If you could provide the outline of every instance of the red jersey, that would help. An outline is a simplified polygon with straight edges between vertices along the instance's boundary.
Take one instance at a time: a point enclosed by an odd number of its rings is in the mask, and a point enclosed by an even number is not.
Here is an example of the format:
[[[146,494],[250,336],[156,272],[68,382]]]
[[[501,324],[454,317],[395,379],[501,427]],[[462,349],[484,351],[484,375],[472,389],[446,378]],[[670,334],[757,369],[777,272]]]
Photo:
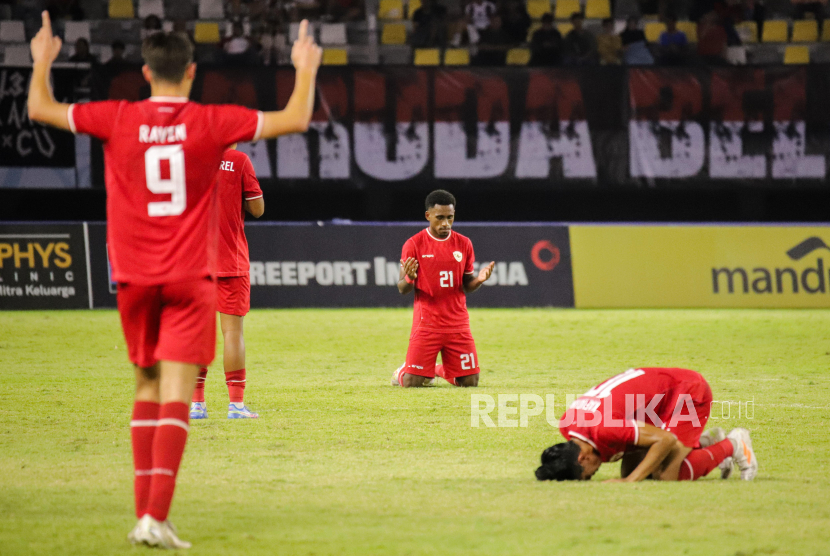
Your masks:
[[[589,443],[598,451],[603,461],[615,461],[621,457],[628,446],[637,445],[639,431],[637,422],[649,424],[668,431],[679,422],[689,420],[690,410],[683,396],[705,381],[697,371],[675,368],[642,368],[629,370],[607,380],[585,393],[572,403],[559,422],[560,433],[568,440],[576,438]]]
[[[234,142],[257,140],[262,130],[263,113],[238,106],[224,105],[202,105],[177,97],[154,97],[141,102],[107,101],[71,105],[68,112],[69,126],[73,132],[92,135],[104,141],[105,177],[107,194],[108,246],[114,281],[143,285],[156,285],[197,279],[212,275],[215,261],[216,237],[214,199],[216,174],[226,147]]]
[[[217,176],[217,198],[219,217],[218,227],[219,235],[216,275],[220,277],[232,277],[248,275],[250,268],[248,246],[244,230],[244,219],[243,200],[254,200],[262,197],[263,195],[252,164],[248,156],[241,152],[229,148],[224,154]]]
[[[415,282],[415,294],[413,324],[413,330],[420,328],[445,332],[461,332],[469,330],[469,317],[466,305],[466,295],[463,288],[463,276],[469,274],[473,274],[474,253],[471,241],[467,237],[452,231],[447,239],[437,239],[426,229],[412,237],[404,244],[401,257],[402,261],[412,258],[418,259],[419,265]]]

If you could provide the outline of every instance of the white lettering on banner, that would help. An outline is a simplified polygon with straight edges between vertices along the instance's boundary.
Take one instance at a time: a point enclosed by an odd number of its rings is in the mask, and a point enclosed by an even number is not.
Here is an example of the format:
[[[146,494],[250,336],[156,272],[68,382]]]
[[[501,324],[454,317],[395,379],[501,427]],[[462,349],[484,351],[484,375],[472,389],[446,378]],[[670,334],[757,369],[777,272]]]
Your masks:
[[[678,178],[695,176],[703,167],[705,155],[705,136],[701,125],[695,122],[661,121],[657,124],[646,121],[630,121],[629,132],[630,169],[632,177],[651,178]]]
[[[263,140],[251,143],[241,143],[237,145],[237,150],[247,155],[251,162],[256,176],[260,178],[272,178],[271,166],[267,149],[267,141]]]
[[[395,128],[395,138],[390,138],[385,132],[384,123],[354,123],[355,160],[358,166],[365,174],[382,181],[400,181],[412,178],[421,173],[429,161],[430,145],[429,127],[427,123],[397,122]]]
[[[596,178],[597,174],[589,128],[586,121],[568,122],[561,120],[557,134],[549,131],[550,124],[539,122],[524,122],[521,129],[516,167],[516,178],[549,178],[551,169],[550,159],[561,158],[562,173],[565,178]]]
[[[21,71],[3,69],[0,73],[0,100],[10,96],[7,114],[0,114],[0,138],[2,142],[0,148],[15,151],[18,157],[25,158],[36,152],[45,158],[52,158],[56,151],[56,145],[49,128],[36,125],[29,119],[26,101],[27,85],[27,79]],[[0,162],[4,158],[0,150]]]
[[[764,178],[766,174],[766,160],[764,155],[744,155],[742,133],[745,127],[744,122],[729,121],[721,123],[711,122],[710,127],[709,169],[711,177],[720,178]],[[763,122],[749,122],[747,132],[758,132],[763,131]]]
[[[826,171],[826,161],[824,155],[805,155],[806,133],[806,126],[804,121],[796,121],[794,122],[774,122],[775,132],[775,137],[773,141],[772,168],[772,177],[776,179],[803,178],[824,178]]]
[[[454,178],[475,179],[500,177],[506,170],[510,159],[510,130],[509,121],[491,123],[477,122],[478,132],[473,156],[469,157],[468,146],[471,139],[465,132],[463,122],[438,122],[434,123],[435,137],[435,178]]]
[[[346,179],[350,177],[351,154],[348,130],[342,124],[325,122],[311,122],[309,126],[311,132],[304,134],[296,134],[279,137],[277,141],[277,178],[311,178],[309,139],[310,133],[315,133],[318,139],[319,155],[319,178],[324,179]]]
[[[399,263],[390,261],[383,257],[376,257],[371,261],[296,261],[268,262],[254,261],[250,262],[250,278],[252,286],[306,286],[316,284],[322,286],[368,286],[371,280],[373,286],[397,286],[399,274]],[[490,279],[484,284],[507,286],[528,286],[529,282],[523,261],[513,261],[511,262],[498,262]],[[481,263],[474,263],[476,274]]]

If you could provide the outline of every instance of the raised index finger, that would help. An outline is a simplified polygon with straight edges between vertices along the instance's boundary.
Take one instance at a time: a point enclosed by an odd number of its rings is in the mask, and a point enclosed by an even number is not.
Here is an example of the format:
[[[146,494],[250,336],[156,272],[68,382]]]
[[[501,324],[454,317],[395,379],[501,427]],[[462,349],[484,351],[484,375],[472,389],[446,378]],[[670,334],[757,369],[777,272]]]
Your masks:
[[[304,42],[307,36],[308,32],[308,27],[309,23],[307,19],[303,19],[300,24],[298,34],[298,42]]]
[[[52,36],[52,30],[51,23],[48,11],[43,10],[42,15],[42,28],[48,32],[49,36]]]

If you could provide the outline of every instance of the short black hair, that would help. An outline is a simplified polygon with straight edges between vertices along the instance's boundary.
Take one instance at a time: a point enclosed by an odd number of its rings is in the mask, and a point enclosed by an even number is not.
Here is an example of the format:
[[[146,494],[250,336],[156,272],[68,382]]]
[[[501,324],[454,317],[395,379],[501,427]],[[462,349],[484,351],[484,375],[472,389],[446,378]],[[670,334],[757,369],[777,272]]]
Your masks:
[[[581,12],[573,12],[571,16],[570,15],[570,20],[573,21],[577,19],[584,19],[584,14]]]
[[[543,24],[546,23],[553,23],[554,19],[552,14],[549,11],[542,16],[541,21]]]
[[[434,206],[439,205],[443,206],[448,205],[452,205],[455,209],[456,205],[456,200],[454,196],[446,190],[440,190],[440,189],[431,192],[426,198],[425,205],[426,210],[428,210]]]
[[[578,462],[578,458],[580,453],[580,447],[572,441],[556,444],[544,450],[541,456],[541,461],[542,465],[535,471],[536,478],[541,481],[550,480],[560,481],[571,480],[579,480],[582,478],[583,468]]]
[[[602,25],[604,26],[610,24],[614,24],[615,22],[616,21],[612,18],[610,17],[602,20]]]
[[[178,84],[183,80],[186,68],[193,62],[194,47],[185,33],[175,32],[159,32],[145,38],[142,45],[142,56],[145,62],[150,68],[155,78],[174,84]]]

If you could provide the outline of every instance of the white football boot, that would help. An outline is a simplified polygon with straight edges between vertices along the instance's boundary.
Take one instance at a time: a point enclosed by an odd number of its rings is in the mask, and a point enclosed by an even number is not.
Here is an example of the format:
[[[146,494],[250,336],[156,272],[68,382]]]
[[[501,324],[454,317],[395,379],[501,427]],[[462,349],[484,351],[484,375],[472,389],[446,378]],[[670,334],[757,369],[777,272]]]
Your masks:
[[[700,438],[700,444],[702,448],[707,448],[727,438],[724,430],[718,426],[703,433]],[[728,479],[732,472],[733,468],[733,457],[727,457],[718,467],[720,471],[722,479]]]
[[[191,543],[180,540],[177,535],[176,529],[169,520],[162,522],[156,520],[148,514],[141,518],[136,526],[128,536],[128,540],[133,544],[142,544],[152,547],[168,549],[187,549],[191,547]]]
[[[758,470],[758,464],[756,456],[753,450],[749,431],[744,428],[734,428],[727,436],[735,445],[735,450],[733,455],[734,461],[740,470],[741,480],[752,480],[756,477]]]

